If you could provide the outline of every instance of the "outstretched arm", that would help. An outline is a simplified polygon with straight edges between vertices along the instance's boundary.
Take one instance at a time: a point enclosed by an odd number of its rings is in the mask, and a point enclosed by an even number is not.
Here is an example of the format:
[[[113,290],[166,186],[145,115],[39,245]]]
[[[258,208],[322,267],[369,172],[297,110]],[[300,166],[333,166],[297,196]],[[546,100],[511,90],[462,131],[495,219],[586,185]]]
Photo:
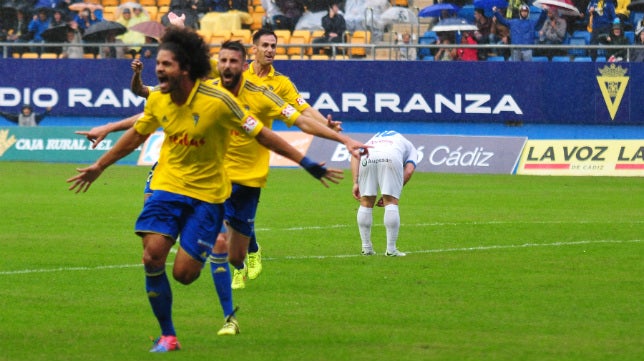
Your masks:
[[[321,124],[324,125],[337,132],[343,131],[342,125],[342,121],[333,121],[331,114],[325,117],[316,109],[312,107],[307,107],[309,108],[304,109],[301,113],[316,120]]]
[[[51,109],[51,107],[47,107],[49,108],[46,108],[45,112],[44,112],[40,114],[35,114],[35,120],[36,124],[40,124],[41,121],[50,113]]]
[[[67,183],[72,183],[68,190],[76,190],[76,193],[82,192],[86,192],[94,181],[100,176],[105,169],[116,162],[129,154],[145,141],[149,135],[144,135],[137,132],[134,128],[130,128],[117,142],[114,147],[104,154],[93,164],[85,168],[77,168],[78,175],[67,179]]]
[[[99,126],[93,128],[88,131],[75,131],[75,134],[86,136],[87,139],[92,142],[91,148],[94,149],[109,133],[126,130],[131,128],[134,124],[144,113],[139,113],[139,114],[126,118],[116,122],[112,122]]]
[[[305,115],[302,115],[296,119],[295,124],[296,126],[306,133],[321,137],[327,139],[336,141],[344,144],[354,157],[358,158],[367,151],[368,146],[340,133],[333,130],[329,127],[323,125],[317,121]]]
[[[255,139],[261,144],[278,154],[283,156],[299,164],[313,176],[321,181],[324,186],[328,187],[326,180],[336,184],[343,178],[343,174],[342,170],[325,168],[322,164],[315,163],[308,158],[304,156],[296,149],[270,129],[264,126],[257,135]]]
[[[0,112],[0,115],[9,121],[17,124],[19,121],[19,115],[5,112]]]

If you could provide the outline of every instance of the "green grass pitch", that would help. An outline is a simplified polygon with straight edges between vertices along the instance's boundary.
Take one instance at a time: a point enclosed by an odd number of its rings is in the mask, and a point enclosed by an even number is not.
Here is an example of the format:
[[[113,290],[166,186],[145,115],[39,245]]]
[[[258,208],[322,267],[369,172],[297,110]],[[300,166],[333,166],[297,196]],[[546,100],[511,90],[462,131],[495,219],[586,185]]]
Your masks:
[[[150,338],[158,336],[158,327],[145,297],[140,241],[131,230],[141,207],[146,167],[113,166],[84,194],[69,193],[65,180],[75,173],[76,164],[0,163],[0,252],[0,361],[46,360],[113,361],[134,360],[360,360],[518,360],[641,361],[644,357],[644,178],[585,177],[540,177],[496,175],[415,174],[402,194],[399,249],[410,253],[405,258],[386,258],[382,208],[375,211],[373,238],[377,256],[360,257],[360,242],[355,221],[357,203],[351,196],[349,173],[341,184],[326,189],[301,169],[273,169],[257,217],[258,237],[264,253],[264,273],[234,294],[242,334],[236,337],[215,336],[224,321],[208,271],[190,287],[173,282],[175,323],[183,350],[166,355],[149,354]]]

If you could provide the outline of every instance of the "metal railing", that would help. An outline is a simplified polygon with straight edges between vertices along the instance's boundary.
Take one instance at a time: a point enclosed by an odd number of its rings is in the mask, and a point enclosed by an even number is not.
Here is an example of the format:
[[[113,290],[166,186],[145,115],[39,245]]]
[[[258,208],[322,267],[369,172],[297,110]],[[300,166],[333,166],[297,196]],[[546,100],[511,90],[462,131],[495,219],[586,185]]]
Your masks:
[[[278,48],[300,48],[300,55],[290,55],[302,59],[307,59],[311,53],[315,53],[314,49],[324,49],[329,51],[329,59],[347,58],[357,60],[397,60],[397,55],[402,48],[415,48],[418,55],[423,50],[432,53],[441,48],[456,49],[474,48],[499,53],[504,52],[509,53],[514,49],[527,49],[547,51],[549,50],[561,52],[564,56],[570,56],[571,60],[583,53],[588,55],[592,51],[598,52],[600,57],[606,50],[618,48],[626,50],[627,54],[623,61],[628,61],[631,51],[635,49],[644,49],[644,45],[571,45],[567,44],[555,45],[528,45],[484,44],[450,44],[446,45],[440,44],[390,44],[386,43],[374,44],[338,43],[319,43],[315,44],[308,43],[304,44],[279,44]],[[28,52],[47,53],[55,52],[66,46],[81,46],[85,49],[91,48],[98,49],[105,47],[122,47],[126,48],[137,47],[156,47],[158,44],[84,43],[80,44],[58,43],[22,43],[0,42],[0,53],[2,58],[10,57],[10,48],[15,52],[22,53]],[[357,56],[352,53],[352,49],[361,48],[366,50],[364,56]],[[216,47],[222,45],[214,43],[210,46]]]

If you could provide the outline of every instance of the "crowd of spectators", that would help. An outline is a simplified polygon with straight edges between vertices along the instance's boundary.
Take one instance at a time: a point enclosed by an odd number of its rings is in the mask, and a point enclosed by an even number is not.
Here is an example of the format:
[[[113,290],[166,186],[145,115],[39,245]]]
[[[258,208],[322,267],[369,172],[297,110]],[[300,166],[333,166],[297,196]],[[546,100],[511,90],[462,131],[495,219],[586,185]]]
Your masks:
[[[372,43],[383,44],[382,34],[376,33],[392,30],[386,22],[378,30],[379,16],[392,5],[386,0],[288,0],[167,0],[166,11],[153,20],[136,0],[120,0],[119,12],[107,19],[104,15],[102,6],[73,0],[13,0],[5,3],[0,16],[0,42],[22,46],[3,46],[0,55],[9,57],[27,52],[42,54],[54,52],[61,58],[95,57],[99,58],[153,56],[155,39],[128,28],[144,21],[156,20],[167,26],[167,10],[186,17],[185,25],[199,30],[201,20],[207,14],[217,13],[262,11],[261,27],[294,32],[300,29],[324,31],[312,38],[313,52],[332,55],[346,53],[346,48],[331,46],[348,42],[353,31],[362,30],[373,32]],[[604,49],[590,49],[588,53],[593,61],[602,55],[608,61],[641,61],[640,50],[633,47],[627,49],[622,46],[642,45],[642,19],[635,22],[628,8],[629,0],[561,0],[580,8],[580,15],[565,14],[553,6],[533,7],[519,0],[509,0],[505,8],[475,8],[469,21],[479,30],[434,32],[431,26],[440,20],[461,14],[444,12],[432,22],[420,24],[426,27],[424,35],[420,27],[395,34],[387,40],[396,47],[391,48],[389,60],[437,60],[474,61],[500,57],[516,61],[531,61],[533,56],[555,58],[573,54],[558,45],[566,45],[576,32],[586,32],[586,45],[613,45]],[[98,42],[95,38],[87,39],[83,36],[92,25],[108,20],[120,23],[127,31],[106,32],[99,40],[110,44],[101,47],[83,45]],[[375,11],[376,24],[365,21],[355,21],[352,16],[361,5]],[[420,49],[417,45],[429,43],[419,41],[429,33],[434,37],[432,44],[447,46],[443,48]],[[457,6],[471,5],[471,0],[438,0],[444,3],[453,2]],[[61,28],[57,38],[48,29]],[[526,48],[506,47],[502,45],[526,45]],[[56,48],[46,43],[59,43]],[[530,47],[530,45],[545,45],[540,47]],[[486,46],[471,48],[477,44]],[[461,48],[459,44],[469,45]]]

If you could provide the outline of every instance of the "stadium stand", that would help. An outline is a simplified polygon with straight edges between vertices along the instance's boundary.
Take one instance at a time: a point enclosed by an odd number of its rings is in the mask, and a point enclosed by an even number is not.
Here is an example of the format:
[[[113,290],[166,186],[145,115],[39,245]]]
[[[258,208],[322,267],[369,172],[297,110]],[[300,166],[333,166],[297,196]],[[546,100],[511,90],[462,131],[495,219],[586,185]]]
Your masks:
[[[293,45],[302,44],[311,44],[311,32],[308,30],[295,30],[291,35],[289,42],[289,44]],[[287,54],[291,56],[298,56],[306,54],[308,50],[308,47],[290,46],[287,50]]]
[[[351,44],[350,51],[349,53],[351,57],[364,57],[367,55],[367,51],[365,47],[359,45],[369,44],[371,41],[371,32],[364,30],[357,30],[350,34],[350,39],[349,43]]]

